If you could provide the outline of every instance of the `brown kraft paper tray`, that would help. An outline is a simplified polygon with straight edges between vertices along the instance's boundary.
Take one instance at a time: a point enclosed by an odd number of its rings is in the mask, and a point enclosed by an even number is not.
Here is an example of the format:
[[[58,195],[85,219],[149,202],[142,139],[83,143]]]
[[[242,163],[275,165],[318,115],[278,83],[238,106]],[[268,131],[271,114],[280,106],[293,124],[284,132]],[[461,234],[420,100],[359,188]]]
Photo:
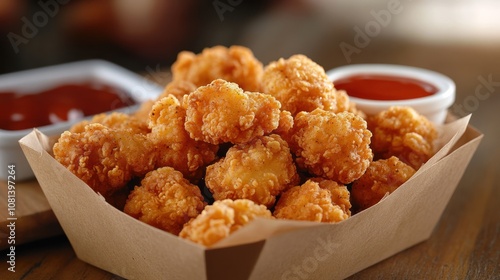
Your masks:
[[[342,279],[429,238],[483,136],[480,132],[468,125],[470,115],[439,127],[439,151],[409,180],[394,192],[372,207],[336,224],[326,224],[298,221],[257,219],[209,249],[155,228],[133,218],[108,204],[101,195],[96,193],[52,157],[52,141],[35,129],[19,142],[47,199],[78,257],[88,263],[125,278],[132,279]]]

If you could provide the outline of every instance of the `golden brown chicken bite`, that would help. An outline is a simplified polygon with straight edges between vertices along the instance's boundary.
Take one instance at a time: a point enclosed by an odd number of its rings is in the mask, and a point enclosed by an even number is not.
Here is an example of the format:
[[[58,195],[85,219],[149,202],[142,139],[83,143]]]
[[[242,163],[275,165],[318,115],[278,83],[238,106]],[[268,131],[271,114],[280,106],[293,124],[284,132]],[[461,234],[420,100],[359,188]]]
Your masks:
[[[281,219],[302,220],[329,223],[340,222],[350,217],[350,212],[349,193],[346,187],[330,180],[317,179],[306,181],[303,185],[294,187],[284,192],[277,202],[273,215],[277,218]]]
[[[134,117],[139,119],[146,123],[147,124],[149,119],[149,115],[151,111],[151,109],[153,105],[157,100],[155,99],[150,99],[152,100],[147,100],[141,103],[139,107],[133,114]]]
[[[250,141],[255,138],[271,132],[278,127],[280,116],[280,104],[276,99],[269,95],[256,92],[244,92],[237,84],[218,79],[206,86],[202,86],[184,98],[182,107],[186,108],[186,114],[185,129],[190,133],[190,137],[194,139],[214,144],[219,144],[227,142],[235,143],[244,143]]]
[[[319,109],[309,112],[300,112],[295,118],[289,144],[292,151],[297,156],[296,161],[300,167],[317,176],[329,179],[345,184],[347,184],[357,179],[365,172],[373,158],[372,152],[370,148],[370,141],[371,133],[367,128],[366,121],[359,116],[349,112],[342,112],[337,114]]]
[[[191,82],[198,87],[207,85],[216,79],[223,79],[237,84],[246,91],[260,91],[260,82],[263,70],[263,66],[261,62],[255,58],[251,50],[245,47],[239,46],[232,46],[228,48],[223,46],[215,46],[211,48],[206,48],[199,54],[195,54],[191,52],[185,51],[179,53],[177,59],[172,66],[173,81],[182,80]]]
[[[317,108],[334,112],[339,112],[347,110],[350,106],[349,101],[345,93],[338,94],[322,67],[304,55],[294,55],[287,59],[282,58],[277,61],[272,62],[265,67],[262,79],[262,92],[273,95],[282,105],[282,109],[289,111],[293,116],[302,111],[310,112]]]
[[[141,182],[141,186],[136,186],[129,196],[124,208],[124,212],[133,217],[153,226],[176,235],[180,232],[185,223],[194,218],[202,211],[206,204],[201,194],[200,190],[196,185],[192,185],[189,181],[184,178],[182,174],[170,167],[165,167],[149,172]]]
[[[392,156],[388,159],[377,160],[372,162],[366,172],[357,180],[353,182],[351,192],[351,197],[355,210],[358,211],[364,210],[380,201],[386,193],[391,193],[395,190],[412,176],[414,175],[415,171],[412,167],[399,160],[397,157]]]
[[[206,246],[210,246],[226,237],[258,217],[273,219],[272,214],[265,206],[256,204],[252,200],[242,199],[234,200],[227,199],[216,201],[212,205],[206,206],[201,214],[186,224],[178,236]]]
[[[175,80],[177,81],[172,81],[167,84],[163,92],[155,99],[146,101],[141,104],[138,110],[134,113],[134,117],[144,121],[147,123],[149,120],[149,115],[155,102],[167,96],[172,95],[180,101],[182,101],[184,95],[189,94],[197,88],[195,85],[188,81],[180,80]]]
[[[96,115],[89,120],[84,120],[72,126],[69,131],[75,133],[81,133],[85,131],[85,126],[91,123],[98,123],[103,125],[109,128],[116,129],[123,129],[128,130],[136,134],[146,134],[150,132],[147,122],[136,117],[125,113],[119,112],[111,112],[113,113],[106,114],[104,113]]]
[[[152,133],[148,134],[148,138],[154,146],[157,157],[156,167],[170,166],[181,172],[187,178],[191,180],[200,178],[204,167],[216,159],[218,146],[192,139],[187,132],[184,127],[186,112],[177,99],[173,95],[169,95],[161,99],[154,104],[151,111],[149,125]]]
[[[54,154],[54,158],[58,161],[97,192],[101,193],[105,197],[122,188],[135,176],[143,176],[149,171],[154,169],[154,164],[156,160],[152,145],[143,134],[136,134],[132,130],[122,129],[112,129],[98,123],[92,123],[85,126],[83,131],[79,133],[74,133],[67,131],[63,133],[53,148]]]
[[[293,117],[289,111],[284,110],[280,112],[280,114],[279,123],[277,128],[272,132],[281,135],[279,136],[287,135],[292,128],[293,126],[294,120],[293,122]]]
[[[352,206],[350,200],[350,193],[347,188],[347,187],[334,181],[326,179],[319,177],[313,177],[308,180],[318,183],[320,188],[327,189],[331,192],[331,196],[332,202],[339,206],[346,213],[350,216],[351,212],[350,210]]]
[[[433,123],[410,107],[392,107],[374,116],[368,118],[368,126],[373,134],[371,145],[376,159],[386,159],[392,156],[397,157],[417,170],[434,154],[434,142],[437,137],[437,131]]]
[[[271,207],[274,203],[277,196],[286,188],[298,183],[299,178],[290,151],[286,142],[279,135],[261,136],[260,137],[246,144],[239,144],[232,147],[228,150],[225,157],[216,163],[207,167],[205,178],[206,185],[213,194],[214,199],[219,200],[228,199],[249,199],[257,203]]]
[[[181,102],[182,102],[184,96],[189,94],[195,90],[196,90],[197,86],[194,84],[188,81],[184,80],[173,80],[167,84],[163,92],[158,98],[158,100],[169,95],[173,95],[174,96]]]

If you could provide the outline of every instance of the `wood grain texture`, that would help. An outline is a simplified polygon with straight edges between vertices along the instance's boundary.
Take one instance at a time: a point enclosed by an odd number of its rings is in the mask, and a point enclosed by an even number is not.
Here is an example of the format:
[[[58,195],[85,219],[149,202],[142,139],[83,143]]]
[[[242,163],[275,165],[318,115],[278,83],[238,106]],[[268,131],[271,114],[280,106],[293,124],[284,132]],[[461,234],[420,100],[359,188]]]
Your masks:
[[[500,149],[497,143],[500,136],[498,122],[500,118],[500,87],[496,86],[487,100],[481,100],[469,113],[473,114],[471,124],[483,132],[485,136],[430,238],[387,259],[349,277],[350,280],[365,279],[500,279],[500,183]],[[356,57],[352,63],[377,62],[405,64],[432,69],[450,76],[457,83],[457,95],[456,104],[464,104],[473,98],[475,90],[480,83],[478,78],[492,76],[492,80],[500,82],[500,72],[498,65],[500,54],[497,48],[419,45],[404,42],[383,44],[375,42]],[[121,279],[121,278],[80,261],[75,255],[68,240],[63,236],[18,246],[18,264],[15,274],[9,273],[4,269],[0,270],[0,279]],[[345,63],[345,59],[337,52],[333,54],[326,48],[315,55],[318,61],[323,61],[326,69]],[[333,47],[338,48],[338,44],[331,43]]]

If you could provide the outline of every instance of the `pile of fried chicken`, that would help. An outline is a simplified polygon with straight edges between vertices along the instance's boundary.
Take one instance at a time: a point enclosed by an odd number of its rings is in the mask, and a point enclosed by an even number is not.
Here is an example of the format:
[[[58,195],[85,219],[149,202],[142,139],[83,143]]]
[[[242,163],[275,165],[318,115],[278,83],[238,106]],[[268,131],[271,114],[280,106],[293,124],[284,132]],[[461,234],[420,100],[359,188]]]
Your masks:
[[[380,201],[387,193],[391,193],[409,179],[434,153],[434,142],[437,136],[435,125],[409,107],[394,107],[369,117],[355,107],[345,91],[336,90],[322,67],[304,55],[293,55],[287,59],[281,58],[264,66],[249,49],[241,46],[214,46],[197,54],[186,51],[180,53],[171,68],[172,78],[159,98],[144,103],[134,114],[114,113],[97,115],[93,119],[80,122],[62,134],[53,149],[55,159],[116,207],[133,217],[150,225],[206,246],[212,245],[256,218],[303,220],[330,223],[340,222]]]

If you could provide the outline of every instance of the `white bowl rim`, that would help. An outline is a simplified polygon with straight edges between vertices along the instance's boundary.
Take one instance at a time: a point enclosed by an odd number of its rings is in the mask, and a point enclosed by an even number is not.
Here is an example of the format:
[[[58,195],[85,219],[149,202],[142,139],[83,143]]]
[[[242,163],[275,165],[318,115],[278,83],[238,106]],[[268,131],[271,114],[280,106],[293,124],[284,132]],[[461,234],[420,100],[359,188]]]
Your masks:
[[[375,100],[359,98],[349,96],[354,103],[368,105],[374,107],[374,109],[387,107],[388,104],[396,106],[406,106],[411,104],[413,106],[424,106],[428,104],[438,104],[443,107],[449,107],[455,101],[455,84],[451,78],[440,73],[427,69],[410,66],[394,64],[352,64],[331,69],[326,72],[329,79],[333,82],[338,78],[362,73],[369,74],[385,74],[410,78],[424,81],[430,83],[438,88],[438,92],[430,96],[419,98],[400,100]]]

